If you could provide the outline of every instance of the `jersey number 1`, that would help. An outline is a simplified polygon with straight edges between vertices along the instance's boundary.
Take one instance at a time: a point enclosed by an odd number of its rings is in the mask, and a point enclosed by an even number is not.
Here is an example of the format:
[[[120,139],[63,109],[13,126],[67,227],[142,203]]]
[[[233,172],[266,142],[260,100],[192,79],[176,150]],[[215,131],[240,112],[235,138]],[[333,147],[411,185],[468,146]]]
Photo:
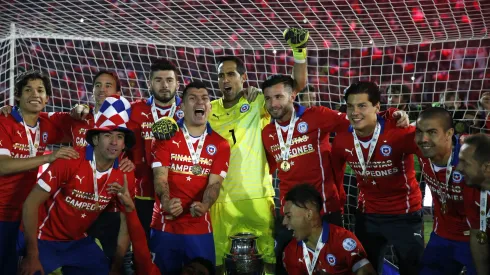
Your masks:
[[[236,139],[234,131],[234,129],[229,130],[230,134],[231,133],[234,144],[236,144]]]

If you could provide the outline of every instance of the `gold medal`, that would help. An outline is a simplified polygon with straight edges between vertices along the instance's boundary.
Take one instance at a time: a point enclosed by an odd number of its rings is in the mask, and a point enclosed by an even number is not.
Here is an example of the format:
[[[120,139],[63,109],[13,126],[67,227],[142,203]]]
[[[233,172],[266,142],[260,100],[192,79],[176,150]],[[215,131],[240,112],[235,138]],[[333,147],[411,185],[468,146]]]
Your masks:
[[[285,172],[288,172],[290,170],[291,166],[289,162],[287,161],[282,161],[280,165],[281,170]]]
[[[487,242],[488,237],[486,233],[486,232],[481,231],[477,233],[477,239],[479,244],[486,244]]]
[[[443,215],[444,213],[444,215],[448,213],[447,212],[448,208],[446,203],[443,203],[441,207],[441,211]]]
[[[95,204],[96,210],[99,210],[100,206],[99,208],[99,203],[98,200]]]
[[[202,167],[200,165],[196,164],[192,166],[191,169],[192,174],[197,175],[201,175],[203,171]]]

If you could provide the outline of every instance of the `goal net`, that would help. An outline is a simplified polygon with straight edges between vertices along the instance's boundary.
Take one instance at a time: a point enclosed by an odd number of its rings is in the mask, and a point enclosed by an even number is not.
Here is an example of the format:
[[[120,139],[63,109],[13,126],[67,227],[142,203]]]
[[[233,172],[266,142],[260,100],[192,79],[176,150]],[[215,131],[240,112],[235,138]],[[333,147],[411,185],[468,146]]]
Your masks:
[[[41,69],[51,76],[53,92],[47,111],[67,111],[76,103],[92,103],[92,78],[99,69],[115,70],[121,78],[123,95],[133,100],[148,96],[148,72],[151,61],[158,57],[168,58],[179,65],[183,85],[194,79],[201,79],[213,89],[214,96],[221,96],[217,84],[216,58],[223,55],[236,55],[244,60],[248,73],[248,85],[259,86],[267,75],[279,73],[291,73],[294,62],[292,54],[282,39],[282,31],[287,27],[301,27],[310,29],[311,36],[308,53],[309,92],[297,100],[306,105],[321,105],[336,109],[341,108],[343,90],[354,80],[375,80],[383,90],[383,106],[394,106],[407,111],[413,119],[422,108],[437,104],[453,109],[461,131],[485,131],[489,126],[490,94],[485,102],[485,92],[490,92],[489,47],[490,1],[450,1],[430,0],[408,1],[339,0],[335,1],[161,1],[154,0],[126,1],[33,1],[14,0],[0,2],[0,105],[12,103],[12,80],[19,72],[29,69]],[[352,230],[357,194],[356,180],[347,170],[344,183],[349,197],[346,207],[346,226]],[[428,199],[424,204],[430,208],[432,202]],[[277,178],[274,183],[277,190]]]

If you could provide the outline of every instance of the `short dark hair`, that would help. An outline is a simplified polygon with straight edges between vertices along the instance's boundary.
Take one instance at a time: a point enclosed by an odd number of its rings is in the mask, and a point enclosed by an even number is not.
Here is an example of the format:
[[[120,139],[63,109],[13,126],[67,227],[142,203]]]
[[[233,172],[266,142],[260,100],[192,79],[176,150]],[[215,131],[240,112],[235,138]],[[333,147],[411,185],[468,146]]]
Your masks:
[[[214,275],[216,271],[215,272],[215,267],[213,263],[211,261],[201,257],[197,257],[193,259],[189,262],[189,264],[193,263],[197,263],[202,265],[208,270],[209,274],[213,274]]]
[[[454,125],[453,118],[450,112],[444,108],[440,107],[430,107],[426,109],[422,111],[421,111],[417,119],[417,121],[420,119],[431,119],[438,118],[443,124],[443,128],[446,132],[447,131],[455,126],[452,125]]]
[[[29,81],[39,79],[44,82],[43,83],[46,93],[47,97],[52,95],[52,88],[49,76],[46,74],[38,70],[29,70],[18,75],[15,81],[15,87],[14,96],[19,97],[19,99],[22,95],[22,91]],[[18,107],[20,101],[16,100],[15,99],[15,103]]]
[[[306,208],[306,204],[309,203],[313,204],[318,212],[321,212],[323,199],[320,194],[313,185],[305,183],[294,186],[285,196],[285,201],[291,201],[295,205],[301,208]]]
[[[204,83],[198,80],[191,82],[187,85],[185,87],[182,93],[182,97],[184,101],[186,98],[187,93],[189,89],[193,88],[200,89],[204,89],[208,90],[208,89]]]
[[[393,85],[389,85],[386,90],[386,94],[391,95],[401,95],[403,99],[409,103],[411,95],[411,91],[409,87],[405,85],[401,84],[391,84]]]
[[[116,90],[119,92],[121,92],[121,83],[119,77],[115,72],[107,70],[101,70],[94,76],[93,80],[92,87],[94,87],[96,82],[97,78],[102,75],[105,74],[112,76],[116,83]]]
[[[373,106],[379,103],[381,95],[379,87],[375,82],[369,81],[359,81],[350,85],[344,92],[344,98],[346,102],[348,101],[348,97],[352,94],[368,94],[368,99],[372,104]]]
[[[474,159],[480,164],[487,163],[485,162],[490,162],[490,138],[487,134],[478,133],[464,138],[464,143],[474,147],[475,149],[473,156]]]
[[[174,71],[175,77],[178,82],[179,72],[176,65],[172,62],[168,60],[163,58],[160,58],[153,61],[150,67],[150,81],[153,77],[153,74],[158,71]]]
[[[291,76],[287,75],[279,74],[275,74],[277,75],[272,75],[270,76],[263,82],[261,87],[263,92],[264,90],[268,88],[281,83],[286,87],[290,87],[293,91],[296,85],[296,84],[294,80]]]
[[[235,56],[223,56],[218,58],[217,66],[219,67],[222,64],[227,61],[232,61],[236,63],[237,69],[236,69],[239,74],[242,75],[246,73],[246,69],[243,61],[239,58]]]

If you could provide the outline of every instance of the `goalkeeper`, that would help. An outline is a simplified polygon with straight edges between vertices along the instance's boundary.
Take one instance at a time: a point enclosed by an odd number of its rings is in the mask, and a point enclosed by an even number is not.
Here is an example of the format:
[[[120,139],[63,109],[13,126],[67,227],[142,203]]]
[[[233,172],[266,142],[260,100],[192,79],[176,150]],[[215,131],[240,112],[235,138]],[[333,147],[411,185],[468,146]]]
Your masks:
[[[231,149],[231,153],[228,173],[222,185],[218,199],[211,209],[211,214],[216,253],[216,261],[218,273],[223,273],[223,256],[230,251],[231,242],[229,237],[241,232],[249,232],[259,237],[257,243],[259,251],[263,256],[266,263],[266,273],[273,273],[275,260],[273,232],[274,222],[274,192],[261,137],[262,128],[270,122],[270,117],[265,108],[265,99],[260,90],[254,87],[242,88],[247,79],[244,63],[238,58],[231,55],[218,60],[218,79],[219,87],[223,97],[211,102],[212,110],[209,119],[212,128],[229,142]],[[305,88],[307,79],[306,56],[306,46],[309,36],[309,32],[302,29],[289,28],[284,33],[284,37],[293,50],[295,62],[293,69],[293,77],[297,83],[295,93]]]

